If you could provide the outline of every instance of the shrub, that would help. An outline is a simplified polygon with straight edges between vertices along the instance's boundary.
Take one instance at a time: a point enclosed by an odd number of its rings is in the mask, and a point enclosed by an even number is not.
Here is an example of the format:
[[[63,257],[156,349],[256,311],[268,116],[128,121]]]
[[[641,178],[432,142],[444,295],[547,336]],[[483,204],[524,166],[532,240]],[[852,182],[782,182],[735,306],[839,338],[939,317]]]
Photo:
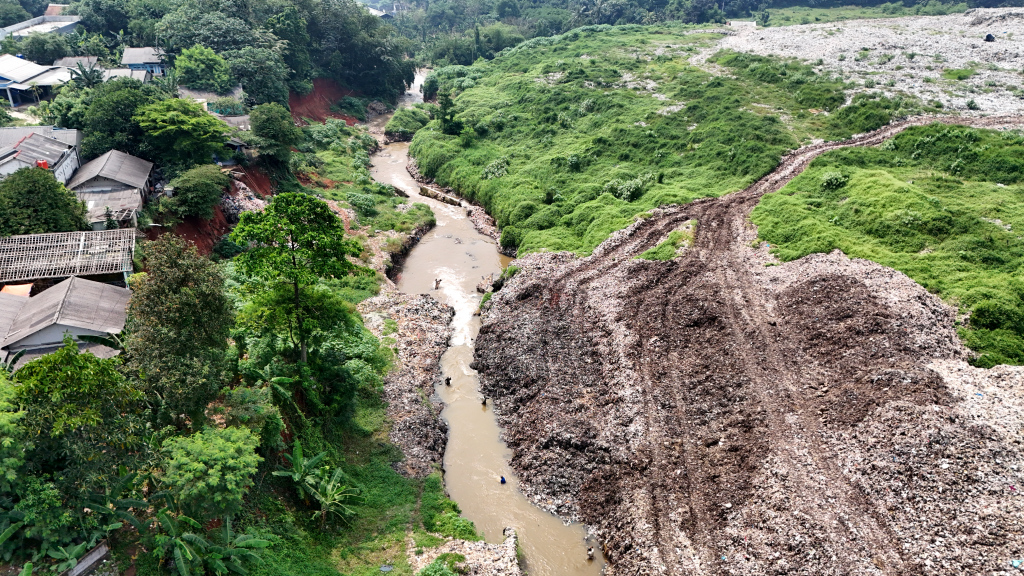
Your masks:
[[[835,171],[831,171],[823,174],[821,178],[821,188],[824,190],[836,190],[845,186],[849,179],[845,174]]]
[[[214,207],[218,204],[230,181],[229,177],[221,172],[218,166],[209,164],[190,169],[170,182],[170,186],[174,189],[174,197],[161,199],[161,209],[181,218],[193,216],[208,220],[214,217]]]
[[[406,141],[411,140],[416,131],[424,127],[430,120],[429,116],[423,110],[415,108],[399,108],[385,126],[384,133],[387,138],[394,141]]]

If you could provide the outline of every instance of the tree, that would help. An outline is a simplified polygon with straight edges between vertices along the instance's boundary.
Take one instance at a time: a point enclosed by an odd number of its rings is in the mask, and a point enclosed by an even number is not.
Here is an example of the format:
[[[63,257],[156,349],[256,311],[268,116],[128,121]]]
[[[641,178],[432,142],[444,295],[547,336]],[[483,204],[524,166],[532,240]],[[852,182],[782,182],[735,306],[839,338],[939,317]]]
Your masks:
[[[214,154],[223,150],[227,139],[228,125],[207,113],[199,104],[191,100],[168,99],[141,107],[133,118],[145,132],[151,145],[165,163],[181,168],[185,168],[209,162]]]
[[[91,229],[85,217],[87,208],[76,196],[55,179],[51,172],[42,168],[22,168],[0,181],[0,236],[62,232]]]
[[[175,69],[179,75],[181,84],[191,89],[214,92],[219,94],[228,91],[232,85],[228,63],[212,50],[201,45],[197,45],[182,51],[175,61]]]
[[[205,409],[222,385],[223,359],[232,320],[231,306],[224,290],[224,279],[218,266],[197,252],[195,246],[176,236],[168,234],[144,246],[145,261],[148,272],[134,277],[131,283],[133,291],[127,315],[125,345],[128,368],[141,380],[142,387],[159,407],[164,417],[173,420],[180,414],[188,415],[195,426],[202,422]]]
[[[291,115],[284,107],[276,103],[270,103],[255,107],[250,113],[250,123],[252,134],[256,137],[261,156],[266,156],[274,159],[281,164],[287,166],[291,155],[291,148],[301,142],[302,138],[301,130],[296,127]]]
[[[26,443],[27,432],[21,424],[26,412],[18,407],[16,397],[16,388],[4,372],[0,370],[0,493],[7,493],[11,491],[14,483],[18,478],[18,472],[25,461],[26,454],[32,446]]]
[[[303,94],[309,93],[312,89],[312,63],[309,52],[309,48],[312,44],[307,28],[307,22],[293,5],[287,5],[277,14],[268,19],[267,25],[274,35],[288,43],[282,54],[289,73],[288,83],[291,90]]]
[[[206,429],[188,437],[174,437],[164,441],[164,449],[167,455],[164,465],[163,481],[186,509],[201,511],[208,517],[226,517],[238,511],[246,492],[253,483],[252,477],[263,458],[254,453],[260,439],[247,429],[236,427]]]
[[[287,83],[288,69],[279,53],[267,48],[247,47],[241,49],[225,52],[224,56],[227,60],[232,77],[241,85],[250,99],[257,104],[272,102],[286,103],[288,99],[288,88]]]
[[[62,348],[27,363],[14,374],[18,404],[25,410],[24,426],[34,447],[27,459],[42,474],[51,474],[65,495],[82,498],[91,489],[113,479],[119,464],[132,465],[133,460],[146,456],[141,415],[144,410],[142,393],[119,373],[120,358],[101,359],[88,352],[81,354],[70,336],[66,336]]]
[[[237,257],[238,268],[266,291],[264,283],[270,283],[272,287],[287,287],[293,296],[285,312],[289,321],[289,332],[298,345],[301,362],[307,362],[309,334],[318,323],[304,307],[305,288],[328,276],[344,276],[360,269],[346,258],[360,254],[361,248],[357,241],[346,239],[343,223],[324,202],[299,192],[276,195],[262,212],[244,212],[231,237],[234,242],[250,248]]]
[[[438,117],[440,121],[442,133],[449,135],[457,135],[462,131],[463,123],[455,119],[456,112],[453,100],[448,92],[441,92],[438,96],[438,100],[439,108]]]
[[[85,110],[81,128],[86,135],[82,145],[82,153],[85,158],[92,158],[114,149],[145,158],[153,158],[152,149],[147,140],[146,135],[134,116],[140,108],[155,101],[157,97],[154,89],[144,88],[139,81],[127,78],[120,78],[102,84],[88,91],[82,91],[83,100],[81,105]]]
[[[55,60],[68,56],[72,52],[65,35],[54,33],[33,33],[19,43],[21,51],[27,59],[42,65],[52,65]]]
[[[104,82],[104,73],[103,69],[94,67],[86,68],[81,61],[79,62],[76,69],[71,69],[70,73],[72,80],[85,88],[91,88]]]
[[[327,452],[323,451],[309,458],[304,457],[300,439],[296,439],[293,446],[292,454],[284,454],[284,458],[290,463],[290,468],[282,468],[273,472],[274,476],[288,477],[292,480],[300,497],[304,500],[312,493],[311,488],[317,484],[316,472],[320,463],[326,458]]]
[[[30,19],[31,15],[15,1],[5,0],[0,3],[0,27],[5,27]]]
[[[219,166],[212,164],[206,164],[190,169],[170,182],[170,186],[174,189],[174,196],[161,200],[161,208],[168,210],[177,216],[183,218],[193,216],[208,220],[214,217],[214,208],[219,202],[226,188],[230,182],[230,178],[221,172]]]

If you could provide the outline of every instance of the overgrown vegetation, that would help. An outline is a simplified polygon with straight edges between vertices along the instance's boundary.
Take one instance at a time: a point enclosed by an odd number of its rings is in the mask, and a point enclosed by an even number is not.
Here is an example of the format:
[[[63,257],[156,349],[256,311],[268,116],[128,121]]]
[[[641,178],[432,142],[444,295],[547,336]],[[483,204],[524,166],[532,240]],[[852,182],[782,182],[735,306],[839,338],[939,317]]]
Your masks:
[[[901,271],[971,316],[960,330],[966,344],[979,353],[976,364],[986,367],[1001,363],[1024,364],[1024,285],[1016,275],[1024,260],[1024,245],[1017,230],[1024,226],[1024,204],[1021,193],[1024,182],[1024,139],[1019,134],[934,125],[909,129],[876,149],[855,148],[832,152],[818,158],[809,169],[779,192],[766,196],[751,215],[760,235],[785,262],[812,253],[838,249],[850,256],[869,259]]]
[[[643,27],[582,27],[560,37],[532,39],[483,64],[439,68],[424,83],[425,97],[436,93],[441,104],[446,93],[454,96],[454,122],[461,126],[454,135],[445,134],[443,117],[434,120],[415,135],[411,149],[423,173],[483,204],[502,229],[501,245],[525,251],[568,250],[585,255],[616,230],[628,225],[635,215],[660,205],[677,204],[741,189],[772,170],[786,151],[814,138],[844,138],[920,110],[915,102],[862,93],[845,107],[845,84],[837,78],[819,75],[808,64],[728,52],[717,53],[710,60],[729,69],[734,76],[715,76],[687,64],[687,58],[696,50],[711,45],[719,36],[696,33],[682,26]]]

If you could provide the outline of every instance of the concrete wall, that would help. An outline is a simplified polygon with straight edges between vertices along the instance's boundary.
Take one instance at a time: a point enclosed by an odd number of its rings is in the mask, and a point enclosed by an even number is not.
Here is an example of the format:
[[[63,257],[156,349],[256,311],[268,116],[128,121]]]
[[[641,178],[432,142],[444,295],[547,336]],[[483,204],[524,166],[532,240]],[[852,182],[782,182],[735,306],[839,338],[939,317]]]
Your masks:
[[[82,17],[75,15],[62,16],[41,16],[17,23],[7,27],[0,28],[0,40],[11,35],[18,35],[31,28],[44,24],[61,24],[48,31],[57,33],[66,34],[74,31]]]

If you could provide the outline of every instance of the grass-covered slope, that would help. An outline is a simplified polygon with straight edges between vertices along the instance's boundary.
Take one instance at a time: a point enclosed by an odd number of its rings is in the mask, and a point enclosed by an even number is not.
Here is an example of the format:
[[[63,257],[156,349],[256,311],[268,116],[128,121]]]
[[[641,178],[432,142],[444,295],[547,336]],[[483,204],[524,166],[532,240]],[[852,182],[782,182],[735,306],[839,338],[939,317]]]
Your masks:
[[[772,170],[783,153],[815,137],[839,138],[887,123],[892,116],[910,113],[905,102],[863,95],[847,108],[840,109],[846,97],[841,81],[817,74],[811,65],[729,53],[717,53],[703,69],[688,60],[702,49],[712,50],[718,35],[672,26],[581,27],[561,36],[534,39],[507,51],[492,61],[471,66],[439,68],[425,84],[430,91],[455,92],[455,120],[462,123],[462,133],[444,134],[438,119],[416,133],[411,150],[423,173],[483,204],[503,228],[502,243],[524,251],[569,250],[586,255],[612,232],[629,224],[635,215],[662,204],[683,203],[740,189]]]
[[[1024,139],[1018,134],[936,125],[908,130],[877,149],[850,148],[825,154],[781,191],[765,196],[751,216],[761,235],[781,260],[789,261],[811,253],[839,249],[851,257],[866,258],[901,271],[971,316],[961,331],[967,345],[980,353],[977,364],[1024,363],[1024,242],[1019,231],[1024,229]]]

